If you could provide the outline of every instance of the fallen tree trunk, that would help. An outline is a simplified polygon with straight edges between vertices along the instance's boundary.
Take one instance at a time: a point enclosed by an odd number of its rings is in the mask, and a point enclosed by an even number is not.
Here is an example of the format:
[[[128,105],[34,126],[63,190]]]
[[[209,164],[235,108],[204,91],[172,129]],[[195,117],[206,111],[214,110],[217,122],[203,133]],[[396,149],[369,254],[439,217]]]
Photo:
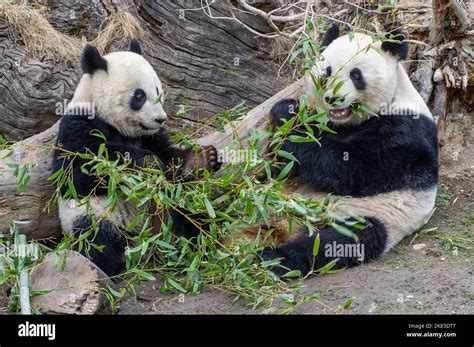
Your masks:
[[[8,223],[15,221],[21,221],[25,223],[17,225],[18,230],[30,239],[40,239],[49,237],[60,233],[60,224],[56,205],[52,206],[49,211],[45,210],[46,205],[53,195],[54,189],[47,180],[52,173],[51,164],[52,155],[51,151],[56,139],[58,128],[58,122],[49,129],[28,139],[15,143],[12,147],[14,154],[5,159],[0,159],[0,211],[0,230],[7,228]],[[264,119],[273,105],[280,99],[296,96],[299,92],[302,84],[301,80],[294,83],[250,111],[241,120],[233,122],[233,126],[227,125],[226,132],[215,132],[197,140],[198,144],[205,145],[211,144],[221,149],[228,145],[234,133],[230,130],[234,128],[241,138],[246,138],[251,130],[262,129],[265,125]],[[30,180],[22,192],[18,192],[17,178],[13,174],[12,165],[22,167],[28,164]]]

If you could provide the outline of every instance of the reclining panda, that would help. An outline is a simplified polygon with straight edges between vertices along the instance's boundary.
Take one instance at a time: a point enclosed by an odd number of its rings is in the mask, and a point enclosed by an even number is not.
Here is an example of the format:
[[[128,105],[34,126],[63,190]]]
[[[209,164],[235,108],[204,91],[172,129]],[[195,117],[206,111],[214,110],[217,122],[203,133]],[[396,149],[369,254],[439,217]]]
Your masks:
[[[318,103],[312,78],[334,77],[345,82],[334,96],[334,88],[328,90],[321,101],[328,110],[329,125],[336,133],[325,132],[320,134],[321,145],[315,142],[296,143],[286,140],[280,148],[293,154],[298,160],[289,175],[291,183],[297,187],[292,190],[321,201],[329,192],[339,198],[334,207],[336,212],[348,218],[355,215],[364,217],[368,226],[364,229],[350,228],[358,237],[364,251],[363,260],[368,261],[376,258],[390,249],[406,236],[418,229],[427,221],[434,206],[438,179],[437,127],[431,114],[423,100],[411,83],[399,61],[407,57],[408,47],[403,34],[396,35],[392,41],[374,43],[371,37],[360,33],[339,37],[339,28],[334,25],[325,34],[322,45],[326,47],[322,54],[323,58],[306,74],[304,92],[311,103]],[[335,268],[349,267],[359,264],[362,259],[356,254],[335,255],[334,249],[341,246],[356,244],[355,239],[344,235],[331,227],[324,227],[319,231],[320,239],[319,254],[314,258],[312,252],[317,232],[311,236],[306,228],[301,227],[275,248],[268,247],[261,252],[264,259],[281,258],[281,265],[273,270],[280,276],[290,270],[300,270],[304,275],[339,258]],[[274,126],[282,124],[281,119],[288,120],[298,112],[298,105],[295,99],[280,100],[270,111],[270,121]],[[358,116],[351,110],[358,101],[362,101],[374,111],[378,113],[378,117]]]
[[[108,275],[117,275],[125,270],[124,251],[127,243],[122,233],[138,214],[138,210],[132,202],[121,202],[111,211],[107,211],[105,204],[107,197],[107,185],[100,185],[97,177],[84,172],[80,169],[87,161],[78,157],[65,156],[64,150],[83,153],[89,150],[96,154],[104,140],[93,133],[99,131],[105,138],[110,161],[126,157],[132,160],[135,166],[143,166],[147,160],[157,163],[164,169],[181,164],[181,174],[188,173],[197,168],[204,168],[210,171],[218,171],[220,164],[216,149],[211,146],[201,148],[198,152],[173,146],[162,126],[167,116],[163,108],[163,88],[160,80],[150,64],[141,56],[141,48],[137,40],[132,40],[129,51],[114,52],[102,57],[97,48],[86,44],[81,61],[81,66],[84,73],[76,89],[70,104],[60,122],[57,144],[59,149],[54,150],[53,171],[72,166],[73,184],[80,201],[59,198],[59,216],[64,234],[79,236],[83,231],[91,230],[93,215],[98,222],[98,231],[89,237],[96,246],[104,246],[102,252],[92,247],[87,251],[83,248],[82,253],[87,256]],[[184,236],[194,236],[199,231],[177,213],[172,214],[174,233]],[[86,196],[90,196],[90,203],[83,203]],[[61,187],[63,196],[68,188]]]

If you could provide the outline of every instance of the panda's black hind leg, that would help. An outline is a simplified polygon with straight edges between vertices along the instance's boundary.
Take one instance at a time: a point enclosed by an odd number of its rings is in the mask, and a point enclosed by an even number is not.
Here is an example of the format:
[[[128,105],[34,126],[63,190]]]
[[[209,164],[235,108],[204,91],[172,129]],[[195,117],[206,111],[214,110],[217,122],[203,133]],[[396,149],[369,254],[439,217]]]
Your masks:
[[[279,266],[275,266],[271,268],[272,272],[281,277],[291,270],[299,270],[303,276],[312,271],[313,263],[313,258],[307,247],[305,247],[304,243],[294,243],[290,247],[286,246],[274,248],[268,247],[263,250],[260,255],[263,260],[270,260],[278,258],[281,258]]]
[[[319,231],[320,237],[320,242],[319,251],[316,257],[313,257],[313,249],[316,233],[310,236],[307,230],[302,229],[294,239],[276,248],[266,248],[262,251],[261,256],[263,260],[267,260],[281,258],[280,265],[273,268],[271,270],[279,276],[293,270],[300,270],[303,277],[313,270],[313,268],[318,269],[337,259],[337,261],[332,269],[348,268],[377,258],[383,253],[386,248],[387,242],[387,231],[383,223],[374,217],[366,217],[367,224],[365,228],[360,230],[354,227],[346,227],[357,235],[359,239],[359,244],[351,237],[345,235],[330,226],[323,228]]]
[[[98,228],[97,232],[91,234],[88,238],[88,240],[98,246],[104,246],[101,252],[93,247],[89,247],[85,245],[82,248],[80,253],[88,258],[109,276],[114,276],[123,273],[125,270],[125,259],[124,255],[126,243],[117,228],[109,221],[103,220],[98,223]],[[73,230],[74,236],[78,237],[81,233],[91,229],[92,225],[91,218],[88,216],[81,216],[74,221],[73,226]]]

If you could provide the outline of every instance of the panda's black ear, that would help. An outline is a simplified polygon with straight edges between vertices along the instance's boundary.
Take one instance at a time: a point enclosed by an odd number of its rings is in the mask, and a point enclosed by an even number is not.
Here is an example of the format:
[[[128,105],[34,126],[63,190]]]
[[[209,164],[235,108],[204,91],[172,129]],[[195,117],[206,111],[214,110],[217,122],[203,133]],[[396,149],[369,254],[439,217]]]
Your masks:
[[[325,47],[329,46],[330,43],[339,37],[340,32],[339,28],[337,24],[333,24],[326,32],[321,43],[321,46],[325,46]]]
[[[105,70],[107,73],[108,66],[107,62],[101,55],[97,48],[91,45],[87,44],[86,43],[81,60],[81,67],[84,73],[92,75],[98,70]]]
[[[142,53],[141,47],[139,41],[135,39],[132,39],[130,43],[130,47],[129,49],[130,51],[138,54],[141,55]]]
[[[388,38],[391,41],[384,41],[381,46],[382,50],[391,54],[396,57],[400,60],[406,60],[408,53],[408,43],[403,41],[406,40],[406,35],[399,31],[392,31]]]

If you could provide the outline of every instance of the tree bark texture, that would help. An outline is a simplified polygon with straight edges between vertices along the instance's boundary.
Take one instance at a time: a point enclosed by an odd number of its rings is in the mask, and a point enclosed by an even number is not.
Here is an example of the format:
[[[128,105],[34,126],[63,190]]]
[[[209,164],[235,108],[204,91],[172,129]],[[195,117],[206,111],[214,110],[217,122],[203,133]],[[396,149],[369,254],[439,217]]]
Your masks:
[[[109,14],[125,9],[135,15],[142,27],[149,36],[150,44],[143,47],[144,55],[153,66],[164,83],[167,93],[165,108],[168,114],[174,115],[180,110],[186,110],[186,118],[192,121],[202,120],[245,101],[249,109],[257,106],[287,84],[285,80],[277,76],[276,69],[268,42],[255,36],[230,19],[212,19],[203,12],[200,1],[124,1],[113,3],[104,0],[95,2],[83,1],[43,1],[45,16],[55,29],[69,35],[83,36],[90,39],[96,35],[100,24],[104,22]],[[78,67],[78,56],[73,64],[51,60],[46,51],[42,56],[33,58],[24,48],[21,37],[0,13],[0,93],[2,101],[0,105],[0,131],[8,140],[17,141],[46,130],[58,120],[56,109],[70,99],[81,73]],[[218,17],[229,16],[227,1],[219,1],[212,5],[212,15]],[[258,17],[246,15],[245,21],[261,29],[265,27],[264,21]],[[111,43],[111,51],[126,48],[129,43],[129,39]]]

